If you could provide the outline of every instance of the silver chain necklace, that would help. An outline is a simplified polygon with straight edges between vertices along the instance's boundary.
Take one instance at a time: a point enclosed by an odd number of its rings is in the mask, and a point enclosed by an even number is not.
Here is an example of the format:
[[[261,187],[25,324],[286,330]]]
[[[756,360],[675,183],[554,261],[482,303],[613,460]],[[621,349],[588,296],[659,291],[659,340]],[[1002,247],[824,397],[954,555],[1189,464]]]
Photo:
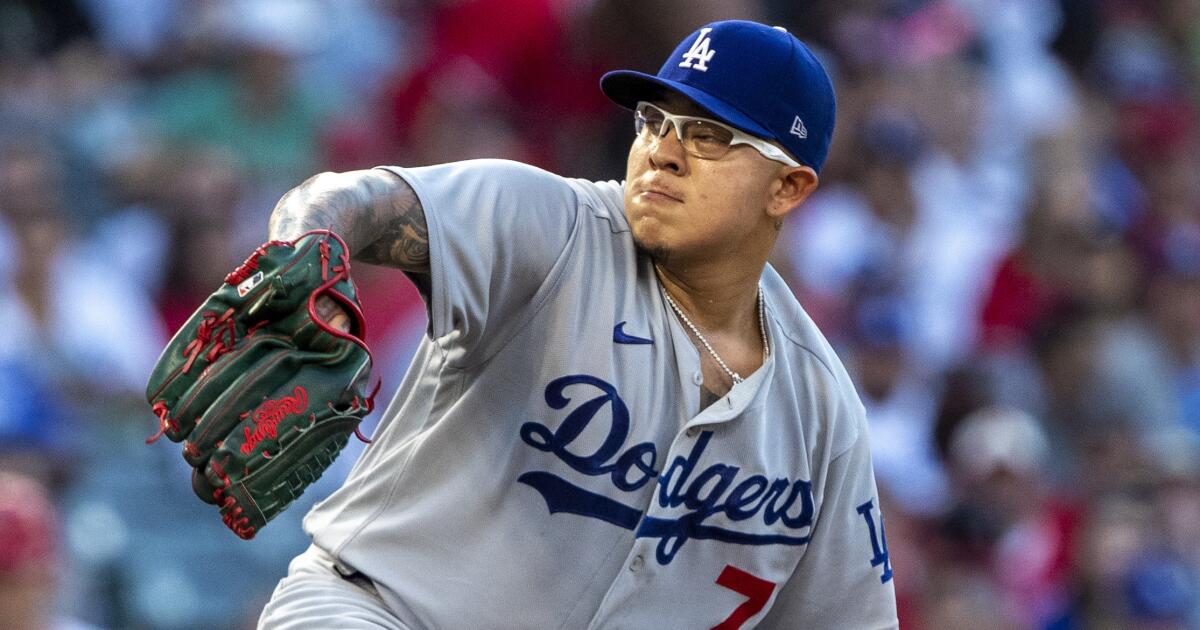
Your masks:
[[[732,371],[698,329],[671,297],[664,287],[663,294],[670,306],[695,335],[721,368],[729,375],[735,385],[745,380],[738,374]],[[764,307],[763,289],[759,285],[757,293],[757,306],[759,323],[763,346],[763,357],[764,363],[770,352],[765,328]]]

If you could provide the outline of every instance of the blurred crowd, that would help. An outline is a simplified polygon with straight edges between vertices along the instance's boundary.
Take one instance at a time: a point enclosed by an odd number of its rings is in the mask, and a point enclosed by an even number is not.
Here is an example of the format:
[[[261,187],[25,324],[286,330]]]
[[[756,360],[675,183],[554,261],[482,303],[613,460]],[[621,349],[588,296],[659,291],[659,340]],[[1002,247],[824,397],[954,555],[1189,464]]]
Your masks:
[[[784,26],[814,47],[833,76],[839,100],[837,133],[818,193],[791,216],[772,260],[845,360],[866,404],[903,628],[1200,629],[1200,0],[138,0],[10,0],[0,3],[0,628],[249,628],[290,558],[307,544],[298,524],[307,506],[336,487],[357,455],[352,447],[298,505],[249,543],[238,542],[190,492],[189,470],[173,444],[143,445],[156,423],[143,398],[145,379],[169,335],[265,235],[268,212],[283,193],[316,172],[395,164],[412,166],[477,157],[516,158],[568,176],[620,180],[633,129],[629,115],[604,100],[596,84],[602,71],[622,67],[654,71],[680,38],[711,19],[747,18]],[[395,387],[426,324],[421,300],[398,273],[356,266],[384,387]]]

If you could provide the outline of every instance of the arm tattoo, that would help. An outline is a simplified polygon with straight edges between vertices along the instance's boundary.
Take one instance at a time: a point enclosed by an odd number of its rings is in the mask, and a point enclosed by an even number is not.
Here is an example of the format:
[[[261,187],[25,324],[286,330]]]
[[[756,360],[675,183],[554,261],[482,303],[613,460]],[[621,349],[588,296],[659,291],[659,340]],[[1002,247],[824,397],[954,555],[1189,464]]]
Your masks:
[[[358,253],[358,258],[366,262],[393,266],[407,271],[427,273],[430,267],[428,229],[422,206],[412,189],[405,183],[402,194],[393,196],[390,200],[390,211],[382,226],[377,239]]]
[[[269,234],[272,239],[293,239],[308,230],[326,228],[332,229],[345,239],[356,260],[395,267],[416,274],[429,274],[428,230],[422,206],[414,191],[403,179],[390,172],[379,170],[365,170],[339,174],[325,173],[313,177],[283,196],[273,211],[269,224]]]

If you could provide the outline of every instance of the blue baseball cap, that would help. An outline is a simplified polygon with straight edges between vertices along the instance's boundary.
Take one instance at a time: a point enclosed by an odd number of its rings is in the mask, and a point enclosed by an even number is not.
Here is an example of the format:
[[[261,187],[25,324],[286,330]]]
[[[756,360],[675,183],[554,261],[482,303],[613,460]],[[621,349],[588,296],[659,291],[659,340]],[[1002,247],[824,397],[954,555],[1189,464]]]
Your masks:
[[[798,161],[819,173],[826,159],[835,123],[835,98],[832,84],[824,68],[809,48],[781,27],[772,27],[750,21],[730,20],[711,23],[697,30],[682,41],[655,75],[629,70],[610,71],[601,77],[601,89],[613,102],[630,109],[665,88],[682,94],[713,114],[718,119],[749,134],[777,142]]]

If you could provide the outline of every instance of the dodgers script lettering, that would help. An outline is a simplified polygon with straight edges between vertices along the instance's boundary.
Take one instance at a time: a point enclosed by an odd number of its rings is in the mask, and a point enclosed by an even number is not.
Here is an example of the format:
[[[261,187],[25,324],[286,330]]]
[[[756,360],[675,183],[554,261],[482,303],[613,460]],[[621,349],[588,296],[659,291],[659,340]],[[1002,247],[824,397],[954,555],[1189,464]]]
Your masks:
[[[713,438],[713,431],[702,431],[686,455],[677,455],[660,475],[657,448],[651,441],[625,446],[630,430],[629,410],[612,384],[591,375],[569,375],[552,380],[545,388],[545,401],[552,410],[570,409],[556,429],[538,422],[525,422],[520,428],[520,439],[533,448],[553,455],[573,470],[588,477],[607,477],[616,493],[633,493],[655,479],[657,483],[657,506],[633,507],[607,495],[588,490],[548,471],[524,472],[517,480],[538,490],[552,514],[563,512],[599,519],[636,532],[638,538],[657,538],[656,560],[666,566],[689,539],[707,539],[741,545],[807,545],[815,508],[810,481],[773,478],[760,474],[743,475],[740,466],[706,461],[704,456]],[[604,428],[603,417],[608,417],[607,432],[602,440],[590,440],[590,448],[579,438],[591,427]],[[746,532],[706,522],[720,514],[731,522],[750,521]],[[774,533],[750,533],[765,527]],[[569,388],[576,398],[566,395]]]

